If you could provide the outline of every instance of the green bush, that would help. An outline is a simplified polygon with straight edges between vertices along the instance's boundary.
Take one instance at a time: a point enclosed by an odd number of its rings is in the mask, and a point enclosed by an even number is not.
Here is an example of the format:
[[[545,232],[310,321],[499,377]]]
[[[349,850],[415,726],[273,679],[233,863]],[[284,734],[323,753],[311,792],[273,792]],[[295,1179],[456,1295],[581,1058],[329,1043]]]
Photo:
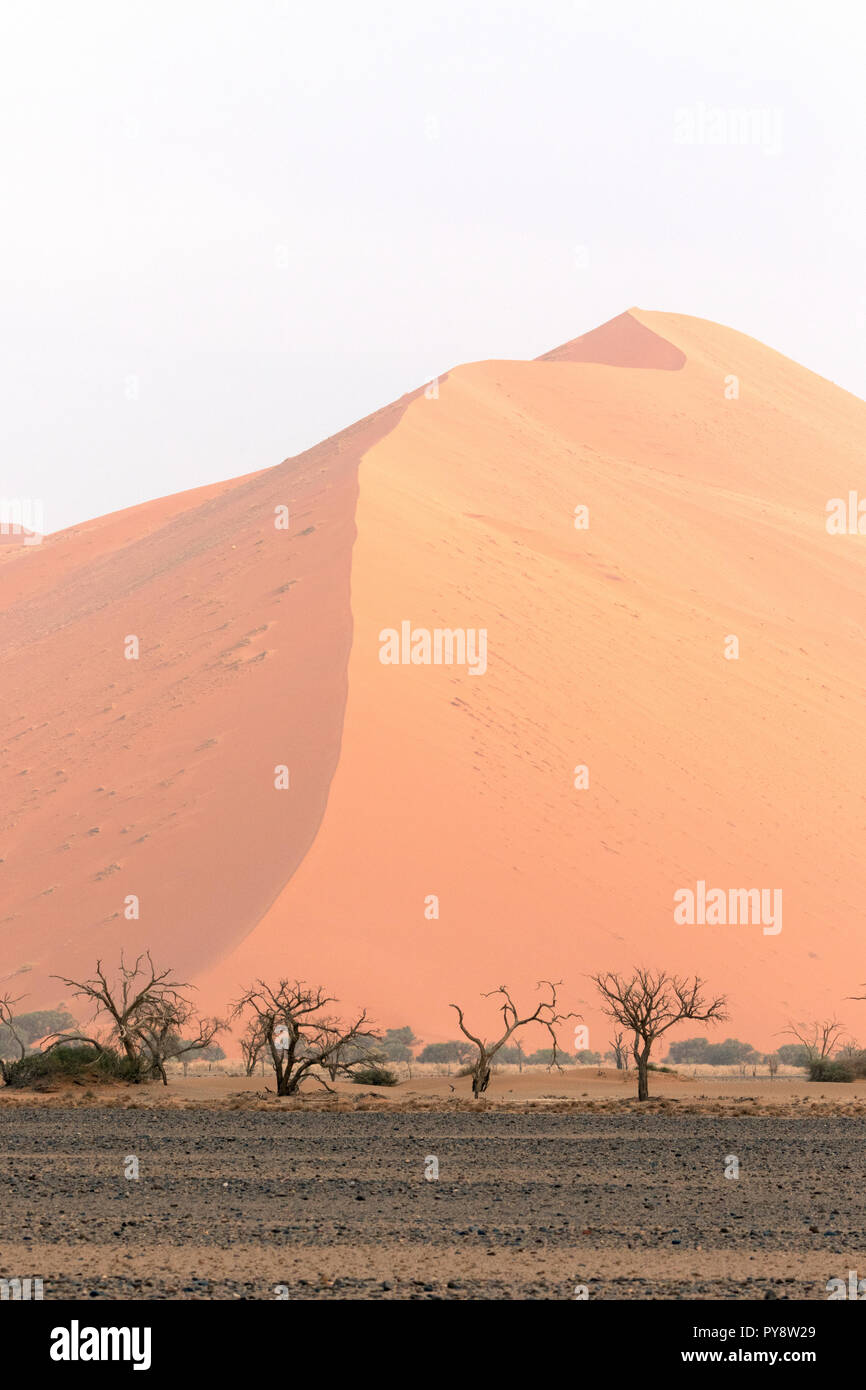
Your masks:
[[[704,1036],[672,1043],[664,1060],[678,1065],[705,1064],[716,1066],[727,1066],[744,1064],[757,1064],[760,1060],[760,1055],[753,1046],[736,1039],[730,1038],[718,1043],[711,1043]]]
[[[70,1045],[41,1052],[31,1053],[5,1067],[6,1084],[13,1087],[29,1088],[64,1079],[99,1082],[115,1080],[136,1081],[141,1079],[140,1065],[110,1050],[99,1051],[84,1044]]]
[[[459,1041],[451,1041],[447,1042],[427,1044],[418,1056],[417,1061],[423,1064],[444,1064],[456,1062],[465,1062],[471,1055],[473,1050],[470,1044]]]
[[[387,1068],[376,1065],[371,1065],[351,1072],[351,1079],[354,1084],[376,1086],[392,1086],[398,1084],[398,1077],[394,1072]]]
[[[41,1010],[13,1016],[14,1033],[28,1046],[49,1034],[73,1031],[77,1028],[76,1020],[62,1007],[55,1010]],[[18,1057],[19,1049],[15,1036],[6,1024],[0,1024],[0,1058],[11,1060]]]
[[[853,1049],[842,1054],[838,1060],[842,1060],[853,1072],[854,1079],[861,1079],[866,1077],[866,1052],[859,1050]]]
[[[546,1048],[537,1050],[525,1057],[525,1062],[530,1065],[541,1065],[549,1067],[554,1066],[554,1053],[552,1048]],[[575,1065],[575,1059],[572,1055],[557,1049],[556,1062],[561,1068]]]
[[[813,1060],[809,1066],[809,1081],[830,1082],[853,1082],[855,1075],[854,1068],[850,1061],[826,1058]]]

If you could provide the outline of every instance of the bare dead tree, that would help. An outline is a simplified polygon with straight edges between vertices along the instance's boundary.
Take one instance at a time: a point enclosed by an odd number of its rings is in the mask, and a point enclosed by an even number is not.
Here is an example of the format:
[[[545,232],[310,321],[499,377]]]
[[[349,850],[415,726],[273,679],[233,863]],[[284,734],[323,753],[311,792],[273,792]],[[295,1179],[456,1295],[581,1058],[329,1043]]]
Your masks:
[[[844,1030],[844,1024],[834,1018],[828,1020],[805,1023],[789,1023],[783,1031],[797,1040],[803,1047],[807,1054],[810,1063],[831,1057]]]
[[[496,1054],[508,1041],[515,1031],[536,1022],[546,1028],[552,1040],[552,1061],[550,1065],[559,1067],[555,1026],[571,1018],[580,1018],[574,1013],[561,1014],[557,1012],[557,987],[563,982],[540,981],[536,988],[548,987],[552,998],[540,1002],[533,1013],[521,1018],[506,986],[501,985],[494,990],[481,995],[487,999],[497,994],[503,996],[504,1001],[500,1007],[503,1017],[503,1032],[496,1042],[488,1042],[470,1032],[466,1026],[462,1009],[456,1004],[449,1005],[457,1011],[460,1029],[479,1052],[472,1068],[472,1091],[476,1099],[486,1090],[490,1080],[492,1061]]]
[[[361,1063],[380,1063],[386,1060],[385,1055],[379,1044],[381,1040],[377,1033],[359,1033],[340,1042],[331,1053],[325,1067],[333,1083],[339,1074],[350,1072],[352,1067]]]
[[[617,1070],[628,1071],[628,1054],[627,1047],[624,1043],[624,1033],[620,1031],[614,1033],[611,1045]]]
[[[117,981],[111,982],[99,959],[94,977],[83,982],[57,976],[74,994],[92,1004],[94,1022],[106,1016],[109,1021],[109,1040],[115,1042],[123,1049],[132,1071],[140,1076],[162,1074],[150,1043],[157,1047],[163,1020],[182,1015],[193,1007],[182,991],[193,987],[184,982],[173,979],[171,969],[157,970],[148,951],[137,957],[132,966],[127,965],[122,952]],[[54,1046],[77,1040],[96,1045],[91,1037],[75,1038],[65,1035],[58,1037]]]
[[[847,996],[852,1000],[860,1002],[866,1001],[866,995],[861,996]],[[853,1043],[854,1052],[849,1055],[854,1055],[860,1052],[859,1046],[855,1043]],[[860,986],[866,988],[865,984]]]
[[[274,988],[259,979],[233,1007],[233,1018],[251,1010],[252,1037],[259,1041],[258,1052],[270,1056],[277,1084],[277,1095],[284,1096],[295,1094],[306,1079],[316,1080],[330,1092],[330,1088],[318,1071],[349,1071],[353,1064],[373,1059],[367,1048],[370,1040],[381,1041],[369,1030],[366,1010],[351,1024],[342,1023],[324,1011],[336,1000],[323,992],[322,988],[283,979]],[[345,1060],[347,1052],[351,1047],[352,1061]]]
[[[779,1064],[778,1052],[772,1054],[768,1054],[766,1059],[768,1067],[769,1075],[771,1080],[775,1078],[778,1072]]]
[[[0,1026],[5,1027],[19,1052],[19,1060],[26,1056],[26,1045],[15,1025],[15,1018],[14,1007],[26,996],[20,996],[14,999],[7,993],[0,997]],[[5,1084],[8,1080],[7,1062],[5,1058],[0,1057],[0,1073]]]
[[[210,1047],[214,1039],[227,1025],[216,1017],[200,1018],[191,1002],[181,998],[166,997],[153,1003],[144,1009],[134,1025],[134,1031],[140,1042],[143,1056],[149,1068],[152,1079],[160,1079],[167,1086],[166,1060],[181,1060],[185,1075],[190,1053],[203,1051]]]
[[[648,1100],[648,1071],[652,1046],[658,1037],[677,1023],[687,1020],[710,1022],[722,1021],[727,1017],[725,996],[710,1000],[704,997],[705,982],[697,975],[692,979],[637,967],[630,978],[611,972],[591,976],[602,996],[604,1010],[612,1020],[633,1035],[632,1051],[638,1072],[638,1100]]]
[[[57,1047],[66,1046],[76,1042],[92,1046],[96,1053],[105,1053],[108,1049],[104,1040],[87,1035],[62,1033],[46,1035],[51,1039],[42,1050],[46,1052],[50,1051]]]
[[[240,1044],[246,1076],[254,1075],[254,1070],[265,1041],[259,1022],[258,1016],[255,1015],[248,1020],[245,1030],[240,1039]]]

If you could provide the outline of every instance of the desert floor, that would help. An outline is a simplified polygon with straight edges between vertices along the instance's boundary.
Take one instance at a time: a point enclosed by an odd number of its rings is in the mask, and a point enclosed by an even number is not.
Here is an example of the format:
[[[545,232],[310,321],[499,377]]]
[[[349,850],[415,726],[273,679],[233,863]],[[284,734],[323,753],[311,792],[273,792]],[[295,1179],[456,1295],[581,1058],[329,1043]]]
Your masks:
[[[590,1298],[827,1298],[826,1281],[866,1269],[866,1197],[861,1170],[866,1128],[866,1086],[817,1086],[797,1080],[750,1081],[653,1077],[659,1098],[639,1108],[628,1084],[586,1073],[496,1075],[488,1099],[477,1107],[466,1097],[466,1079],[423,1078],[379,1094],[343,1086],[337,1098],[279,1101],[263,1092],[264,1081],[214,1074],[121,1092],[32,1094],[0,1092],[0,1277],[43,1277],[45,1298],[214,1299],[574,1298],[582,1285]],[[732,1155],[739,1161],[739,1178],[724,1177]]]

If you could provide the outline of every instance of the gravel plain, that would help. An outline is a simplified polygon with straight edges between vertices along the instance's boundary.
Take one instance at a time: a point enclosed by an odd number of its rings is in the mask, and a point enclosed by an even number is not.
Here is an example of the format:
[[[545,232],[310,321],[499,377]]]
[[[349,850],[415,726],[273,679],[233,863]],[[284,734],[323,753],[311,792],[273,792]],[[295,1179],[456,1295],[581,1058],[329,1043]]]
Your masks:
[[[479,1112],[423,1113],[133,1109],[17,1105],[0,1113],[0,1278],[42,1276],[45,1298],[144,1299],[533,1299],[702,1299],[827,1298],[826,1281],[866,1269],[866,1192],[862,1176],[866,1120],[860,1117]]]

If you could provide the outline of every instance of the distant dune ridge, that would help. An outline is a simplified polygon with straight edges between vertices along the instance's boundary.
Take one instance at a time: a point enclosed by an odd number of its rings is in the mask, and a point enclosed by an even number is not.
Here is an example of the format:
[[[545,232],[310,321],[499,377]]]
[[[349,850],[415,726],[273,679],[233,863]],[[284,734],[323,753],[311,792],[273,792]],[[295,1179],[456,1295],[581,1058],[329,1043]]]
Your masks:
[[[786,1019],[838,1010],[863,1040],[864,1004],[840,1004],[866,976],[863,936],[866,727],[866,536],[828,534],[826,503],[862,485],[866,404],[754,340],[702,319],[632,309],[536,360],[469,363],[296,458],[247,477],[151,502],[0,552],[3,725],[0,746],[0,985],[41,1008],[62,994],[50,974],[75,975],[143,948],[198,984],[203,1007],[221,1010],[254,975],[312,978],[386,1025],[408,1022],[427,1039],[454,1035],[449,1000],[493,1026],[477,995],[505,981],[528,1000],[540,976],[566,980],[564,1004],[585,1014],[593,1049],[609,1046],[586,974],[643,962],[704,975],[732,1000],[729,1032],[772,1048]],[[698,883],[784,892],[784,930],[675,922],[673,894]],[[467,664],[382,664],[380,633],[416,629],[486,633],[486,670],[475,678]],[[279,766],[289,768],[289,790],[274,785]],[[729,637],[738,638],[739,659],[724,657]],[[288,530],[274,524],[280,506],[289,507]],[[588,508],[588,528],[575,527],[576,508]]]

